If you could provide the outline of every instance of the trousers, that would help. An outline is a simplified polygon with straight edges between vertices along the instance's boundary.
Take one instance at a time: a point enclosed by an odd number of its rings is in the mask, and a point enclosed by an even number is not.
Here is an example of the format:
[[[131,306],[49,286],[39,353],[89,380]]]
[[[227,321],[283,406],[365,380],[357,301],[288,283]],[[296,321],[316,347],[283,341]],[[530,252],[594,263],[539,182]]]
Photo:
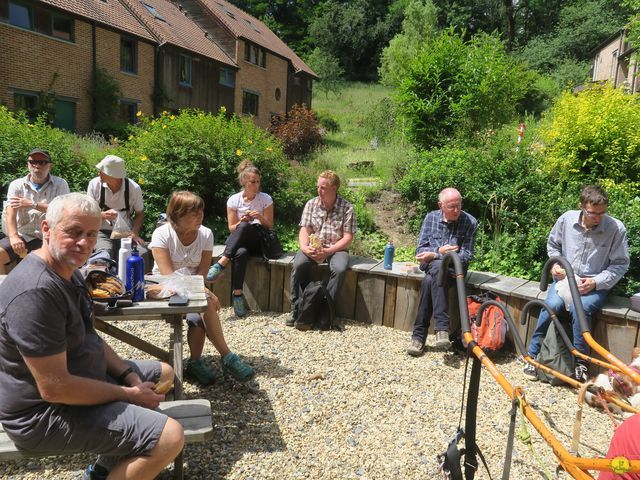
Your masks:
[[[306,256],[302,251],[298,251],[294,258],[291,275],[291,304],[294,305],[298,298],[301,290],[305,288],[309,282],[311,266],[317,263],[314,260]],[[349,256],[348,252],[344,251],[340,251],[333,254],[326,259],[330,269],[330,274],[329,281],[326,288],[334,302],[344,280],[348,266]]]
[[[241,222],[227,239],[223,255],[232,260],[232,288],[235,290],[242,290],[245,276],[248,259],[250,255],[262,255],[262,249],[258,229],[263,227],[261,225],[253,224],[246,222]]]
[[[449,331],[448,296],[448,290],[453,281],[448,277],[443,287],[438,286],[438,277],[441,266],[441,260],[432,260],[428,265],[423,279],[421,284],[418,309],[412,335],[412,339],[421,342],[426,340],[430,323],[431,317],[434,318],[436,331]]]

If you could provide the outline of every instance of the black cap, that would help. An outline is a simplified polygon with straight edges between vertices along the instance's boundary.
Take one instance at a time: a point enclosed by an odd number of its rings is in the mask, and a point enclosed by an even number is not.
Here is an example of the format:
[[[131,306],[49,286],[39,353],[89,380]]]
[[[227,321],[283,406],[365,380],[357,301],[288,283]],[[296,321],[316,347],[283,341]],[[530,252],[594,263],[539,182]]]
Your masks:
[[[34,148],[28,155],[28,157],[31,157],[36,154],[44,155],[50,163],[51,161],[50,154],[45,150],[37,148]]]

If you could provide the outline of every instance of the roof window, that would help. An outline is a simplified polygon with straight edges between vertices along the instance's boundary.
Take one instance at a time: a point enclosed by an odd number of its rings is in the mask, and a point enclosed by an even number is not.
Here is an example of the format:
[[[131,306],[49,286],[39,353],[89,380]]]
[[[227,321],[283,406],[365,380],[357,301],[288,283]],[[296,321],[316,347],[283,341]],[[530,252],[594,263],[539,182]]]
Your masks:
[[[142,4],[149,12],[152,15],[156,18],[162,21],[166,21],[157,11],[154,7],[144,2],[141,2]]]

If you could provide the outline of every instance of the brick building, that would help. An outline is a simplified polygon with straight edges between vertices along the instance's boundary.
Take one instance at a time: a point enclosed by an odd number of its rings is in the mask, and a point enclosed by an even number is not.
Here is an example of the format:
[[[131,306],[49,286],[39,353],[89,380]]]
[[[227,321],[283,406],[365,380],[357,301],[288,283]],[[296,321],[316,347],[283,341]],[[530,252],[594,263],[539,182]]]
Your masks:
[[[592,69],[592,81],[611,81],[615,87],[626,87],[630,93],[634,93],[640,90],[637,79],[638,69],[637,61],[633,57],[634,50],[629,43],[626,37],[626,31],[622,30],[606,40],[596,49]]]
[[[132,122],[138,109],[147,114],[190,107],[216,112],[223,105],[228,111],[254,115],[257,124],[267,127],[272,114],[284,114],[294,102],[311,104],[311,84],[316,75],[276,36],[261,22],[222,0],[197,2],[200,8],[185,8],[164,0],[0,0],[0,102],[13,110],[23,110],[32,118],[46,106],[51,112],[56,126],[80,133],[90,132],[95,119],[95,105],[90,94],[96,69],[102,69],[117,81],[121,91],[118,113],[121,119]],[[223,14],[240,25],[230,26],[220,19]]]

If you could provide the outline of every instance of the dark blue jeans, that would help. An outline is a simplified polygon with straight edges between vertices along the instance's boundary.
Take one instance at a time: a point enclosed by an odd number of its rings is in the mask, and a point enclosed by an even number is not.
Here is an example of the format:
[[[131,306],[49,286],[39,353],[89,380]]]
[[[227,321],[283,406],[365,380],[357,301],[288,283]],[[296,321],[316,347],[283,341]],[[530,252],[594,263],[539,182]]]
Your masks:
[[[593,313],[601,309],[609,292],[608,290],[594,290],[580,297],[584,310],[587,323],[590,327]],[[542,340],[546,334],[551,320],[547,311],[544,308],[540,313],[537,324],[528,348],[528,352],[531,357],[537,356],[540,351]],[[583,337],[581,327],[576,315],[575,308],[572,302],[570,309],[573,331],[573,341],[574,345],[578,351],[585,354],[589,354],[590,349]],[[566,310],[564,302],[561,297],[557,294],[555,281],[549,288],[545,303],[557,314]]]
[[[421,284],[418,310],[411,339],[419,341],[424,343],[427,337],[430,322],[432,315],[434,319],[436,331],[449,331],[448,298],[448,290],[453,280],[448,276],[444,286],[442,287],[438,286],[438,276],[441,266],[441,260],[432,260],[428,265],[423,279]]]
[[[247,262],[250,255],[262,255],[262,248],[258,231],[262,226],[242,221],[227,239],[223,255],[232,260],[232,288],[235,290],[242,290],[246,271]]]

